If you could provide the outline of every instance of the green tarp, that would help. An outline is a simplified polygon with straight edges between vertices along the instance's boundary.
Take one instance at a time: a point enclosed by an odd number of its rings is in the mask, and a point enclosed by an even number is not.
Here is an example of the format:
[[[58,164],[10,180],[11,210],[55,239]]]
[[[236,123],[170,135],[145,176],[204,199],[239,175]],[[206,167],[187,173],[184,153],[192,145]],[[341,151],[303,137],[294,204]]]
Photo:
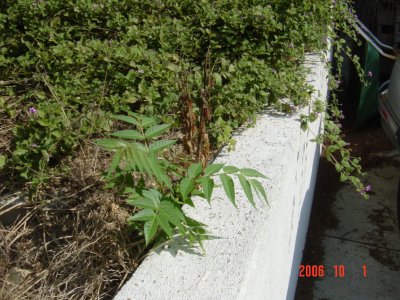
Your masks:
[[[367,42],[364,68],[364,72],[367,84],[366,86],[362,86],[360,96],[358,107],[356,122],[356,126],[358,127],[362,125],[378,112],[378,106],[379,80],[379,53]]]

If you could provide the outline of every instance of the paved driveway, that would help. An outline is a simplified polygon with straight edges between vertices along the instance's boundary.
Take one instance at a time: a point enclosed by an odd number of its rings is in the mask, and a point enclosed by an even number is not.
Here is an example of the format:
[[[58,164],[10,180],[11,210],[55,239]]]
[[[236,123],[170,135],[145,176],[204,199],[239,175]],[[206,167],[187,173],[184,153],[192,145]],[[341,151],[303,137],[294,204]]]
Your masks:
[[[316,194],[311,223],[308,238],[303,260],[303,277],[299,278],[296,299],[351,300],[367,300],[372,299],[387,300],[391,299],[396,300],[400,299],[400,233],[396,218],[396,203],[397,185],[400,178],[400,158],[396,151],[378,153],[377,158],[381,157],[386,163],[368,170],[368,176],[365,180],[372,186],[373,192],[368,200],[363,200],[349,185],[331,183],[331,190]],[[331,176],[323,171],[317,176]],[[315,272],[319,268],[325,272]],[[315,213],[315,208],[321,212]]]

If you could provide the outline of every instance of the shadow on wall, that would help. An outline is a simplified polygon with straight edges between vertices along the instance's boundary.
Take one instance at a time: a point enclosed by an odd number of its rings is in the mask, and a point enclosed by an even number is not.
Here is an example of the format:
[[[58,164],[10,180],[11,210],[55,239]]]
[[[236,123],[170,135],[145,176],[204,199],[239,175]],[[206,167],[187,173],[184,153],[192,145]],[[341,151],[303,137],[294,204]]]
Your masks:
[[[310,179],[310,188],[306,191],[304,199],[299,218],[299,224],[294,248],[294,252],[292,268],[288,286],[286,300],[293,300],[295,295],[299,271],[299,267],[302,261],[303,251],[306,243],[306,239],[313,200],[315,183],[316,181],[318,170],[320,155],[320,146],[316,144],[314,154],[314,158],[312,163],[314,167],[313,167]]]

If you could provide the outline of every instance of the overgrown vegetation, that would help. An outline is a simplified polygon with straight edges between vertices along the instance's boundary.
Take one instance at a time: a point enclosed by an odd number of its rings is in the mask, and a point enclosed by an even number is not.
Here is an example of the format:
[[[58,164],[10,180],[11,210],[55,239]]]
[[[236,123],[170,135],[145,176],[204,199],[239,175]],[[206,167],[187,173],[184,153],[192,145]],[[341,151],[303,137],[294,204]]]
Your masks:
[[[150,242],[160,231],[171,237],[174,228],[194,242],[204,233],[202,225],[181,215],[176,209],[177,204],[190,204],[191,196],[197,194],[210,200],[213,170],[217,173],[229,198],[233,200],[230,174],[237,176],[248,197],[252,199],[252,188],[263,196],[263,189],[254,180],[252,171],[220,166],[206,167],[215,150],[225,143],[235,144],[230,137],[233,130],[246,122],[255,120],[257,114],[267,107],[290,113],[297,107],[309,105],[311,91],[305,81],[304,54],[326,51],[328,35],[340,54],[345,42],[337,38],[336,29],[350,34],[351,12],[346,0],[207,1],[173,0],[158,1],[116,0],[22,0],[17,1],[5,0],[0,5],[0,194],[4,198],[26,192],[30,200],[23,205],[30,214],[18,224],[1,226],[1,236],[16,234],[0,246],[0,257],[4,257],[0,278],[9,278],[10,270],[17,268],[31,270],[37,278],[30,282],[30,290],[12,280],[4,281],[4,290],[18,291],[30,299],[42,291],[50,298],[110,298],[120,282],[133,267],[146,249],[145,241]],[[336,103],[332,102],[330,119],[325,136],[315,137],[320,142],[327,137],[329,152],[344,180],[350,180],[361,190],[361,182],[353,175],[361,172],[357,162],[351,156],[341,136],[338,120],[341,115]],[[140,211],[131,221],[146,221],[144,230],[135,222],[129,227],[114,214],[126,217],[135,212],[124,201],[126,196],[136,208],[158,211],[160,205],[168,206],[175,216],[163,220],[147,211],[152,217],[140,218]],[[157,147],[150,161],[157,164],[142,165],[131,152],[122,153],[118,145],[134,135],[136,155],[141,147]],[[302,118],[303,129],[325,109],[318,101],[309,115]],[[137,129],[149,128],[142,122],[158,120],[164,124],[152,136]],[[86,215],[97,211],[101,212],[98,222],[81,222]],[[104,148],[116,150],[113,158],[93,145],[95,139]],[[80,272],[75,270],[77,258],[87,261],[88,268]],[[104,135],[116,131],[113,135],[121,140],[104,142]],[[107,176],[109,192],[100,192],[104,187],[103,175]],[[67,249],[76,249],[75,256],[61,256]],[[118,249],[124,254],[111,259],[109,253]],[[26,241],[33,245],[29,254],[23,251]],[[101,273],[111,281],[99,281],[96,274]],[[53,269],[45,277],[36,275],[49,268]],[[126,126],[127,117],[136,125],[135,129]],[[156,137],[160,139],[150,144],[139,145]],[[115,250],[108,250],[103,244],[112,244]],[[108,175],[101,173],[110,164]],[[94,194],[100,201],[91,201]],[[57,278],[56,288],[51,284]]]
[[[268,104],[289,111],[291,105],[307,104],[310,90],[304,85],[304,70],[302,64],[304,52],[325,47],[322,39],[331,9],[329,1],[302,1],[288,5],[287,1],[274,1],[267,4],[263,1],[220,1],[216,2],[176,1],[53,1],[6,1],[1,4],[1,37],[2,110],[9,122],[9,139],[2,149],[6,157],[6,166],[17,176],[21,176],[37,185],[48,178],[49,167],[56,166],[61,158],[77,147],[79,141],[111,128],[107,114],[134,111],[151,115],[160,115],[164,121],[179,128],[184,121],[180,116],[182,97],[186,97],[198,119],[205,82],[204,63],[210,50],[209,71],[212,77],[209,90],[210,120],[207,128],[215,144],[220,144],[228,140],[233,129],[254,116]],[[283,98],[290,99],[282,103]]]

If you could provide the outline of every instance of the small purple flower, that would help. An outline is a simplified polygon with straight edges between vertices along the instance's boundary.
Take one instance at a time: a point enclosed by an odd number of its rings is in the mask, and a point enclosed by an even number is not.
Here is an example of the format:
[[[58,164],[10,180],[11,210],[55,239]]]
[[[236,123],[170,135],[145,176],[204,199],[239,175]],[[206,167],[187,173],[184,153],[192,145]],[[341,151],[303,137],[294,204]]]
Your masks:
[[[367,75],[368,77],[372,77],[373,75],[374,74],[370,71],[368,71]]]
[[[288,46],[288,48],[293,48],[294,47],[293,43],[290,43]]]
[[[144,72],[144,70],[143,69],[139,69],[138,72],[138,73],[143,74]]]
[[[28,110],[29,113],[32,114],[36,114],[38,112],[36,108],[34,107],[30,107]]]
[[[361,195],[369,194],[373,192],[372,187],[369,183],[365,188],[363,188],[360,192]]]

